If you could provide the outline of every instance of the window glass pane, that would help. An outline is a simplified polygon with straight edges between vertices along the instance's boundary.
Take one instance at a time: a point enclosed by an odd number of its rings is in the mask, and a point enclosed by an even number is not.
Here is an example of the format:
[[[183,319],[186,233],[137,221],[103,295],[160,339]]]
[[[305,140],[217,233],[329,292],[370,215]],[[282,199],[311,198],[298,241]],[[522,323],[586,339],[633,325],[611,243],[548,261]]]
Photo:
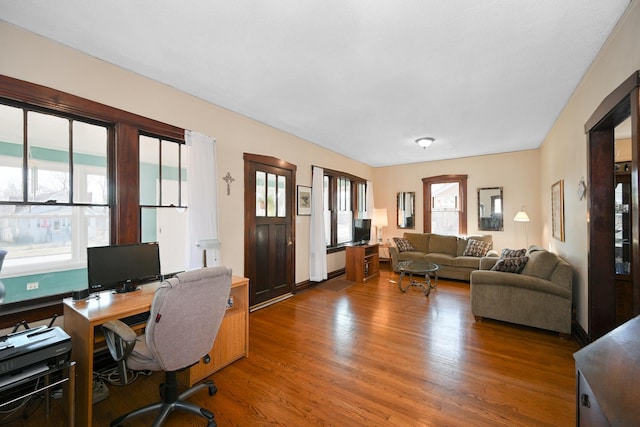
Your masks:
[[[8,251],[2,270],[14,268],[24,270],[24,267],[46,264],[62,265],[74,259],[82,260],[86,259],[86,247],[105,245],[109,244],[109,209],[105,207],[75,207],[55,205],[34,206],[12,205],[0,206],[1,220],[0,225],[0,245]]]
[[[267,173],[267,217],[274,217],[276,214],[276,174]]]
[[[431,232],[443,234],[454,235],[459,234],[459,212],[460,208],[459,203],[459,184],[457,183],[447,183],[431,184],[431,191],[432,196],[431,207],[432,211],[431,216]]]
[[[256,171],[256,216],[262,217],[266,216],[266,172]]]
[[[190,148],[185,144],[179,144],[180,149],[181,153],[181,169],[182,167],[181,175],[181,206],[188,206],[188,170],[190,163],[189,164]]]
[[[74,183],[73,203],[108,204],[107,155],[107,131],[106,127],[75,121],[73,121],[73,149]]]
[[[140,205],[160,205],[159,175],[160,167],[160,143],[159,139],[141,135],[139,139],[140,167],[139,166],[140,186]]]
[[[28,160],[28,200],[42,202],[50,200],[54,200],[60,203],[69,203],[69,120],[49,115],[29,111],[27,116]]]
[[[277,189],[278,187],[277,196],[277,217],[286,217],[286,176],[277,176]]]
[[[353,215],[351,211],[338,211],[337,234],[337,242],[338,244],[352,241],[352,222]]]
[[[23,161],[23,110],[5,105],[0,105],[0,200],[9,201],[23,201],[23,177],[22,173]]]
[[[141,242],[158,242],[160,251],[160,261],[162,274],[168,274],[186,270],[185,255],[187,252],[186,242],[187,230],[187,217],[186,210],[169,207],[150,207],[146,208],[141,208]]]
[[[162,140],[162,154],[161,158],[162,170],[162,195],[161,202],[162,206],[168,206],[172,205],[176,206],[180,206],[179,193],[179,154],[180,144],[170,141]]]

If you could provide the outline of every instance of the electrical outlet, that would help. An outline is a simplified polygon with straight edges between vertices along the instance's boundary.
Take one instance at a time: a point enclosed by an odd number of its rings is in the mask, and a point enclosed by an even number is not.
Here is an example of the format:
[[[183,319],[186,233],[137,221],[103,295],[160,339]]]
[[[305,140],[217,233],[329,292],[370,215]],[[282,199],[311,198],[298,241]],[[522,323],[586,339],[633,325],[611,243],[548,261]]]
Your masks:
[[[27,290],[34,290],[39,288],[39,283],[37,282],[30,282],[29,284],[28,282],[26,286]]]

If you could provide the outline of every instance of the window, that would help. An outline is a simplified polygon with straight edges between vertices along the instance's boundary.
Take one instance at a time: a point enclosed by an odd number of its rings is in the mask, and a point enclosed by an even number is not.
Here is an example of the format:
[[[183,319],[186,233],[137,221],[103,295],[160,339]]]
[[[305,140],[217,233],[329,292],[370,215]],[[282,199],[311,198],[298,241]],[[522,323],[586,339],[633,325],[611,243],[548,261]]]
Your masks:
[[[343,173],[325,169],[324,182],[324,191],[325,237],[329,247],[333,247],[340,246],[353,241],[352,230],[353,218],[362,218],[366,207],[366,181],[362,179]]]
[[[424,232],[429,233],[436,233],[450,235],[464,235],[467,231],[466,209],[467,179],[467,175],[444,175],[423,179],[423,190],[425,203],[424,208]]]
[[[139,138],[141,134],[152,135],[170,146],[162,152],[163,178],[162,203],[186,206],[185,191],[177,188],[171,172],[182,174],[182,183],[186,185],[186,164],[176,170],[174,160],[184,139],[184,129],[162,123],[53,89],[0,75],[0,248],[9,249],[1,271],[6,293],[0,316],[3,322],[40,319],[49,309],[35,309],[32,316],[29,308],[58,301],[72,291],[87,286],[86,247],[92,246],[141,242],[142,216],[146,216],[140,207],[139,180]],[[161,224],[178,222],[171,218],[156,221]]]
[[[163,274],[173,273],[185,270],[186,253],[187,219],[186,211],[187,187],[188,147],[182,142],[141,134],[139,138],[139,170],[140,176],[139,183],[141,226],[141,242],[158,242],[160,250],[160,261]]]
[[[48,112],[37,111],[27,106],[5,104],[0,105],[0,246],[8,251],[3,267],[3,273],[10,275],[74,269],[86,265],[86,247],[108,244],[110,235],[107,170],[107,152],[109,129],[105,124],[93,123]]]

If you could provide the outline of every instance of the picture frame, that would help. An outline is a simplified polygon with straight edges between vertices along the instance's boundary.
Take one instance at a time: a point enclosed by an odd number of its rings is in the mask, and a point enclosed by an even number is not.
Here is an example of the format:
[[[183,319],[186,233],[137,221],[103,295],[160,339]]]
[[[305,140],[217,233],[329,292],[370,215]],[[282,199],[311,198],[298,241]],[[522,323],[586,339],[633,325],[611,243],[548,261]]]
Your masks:
[[[311,216],[311,192],[312,188],[307,186],[297,185],[297,216]]]
[[[565,241],[564,218],[564,180],[560,180],[553,184],[551,190],[551,200],[552,222],[552,233],[553,237],[561,241]]]

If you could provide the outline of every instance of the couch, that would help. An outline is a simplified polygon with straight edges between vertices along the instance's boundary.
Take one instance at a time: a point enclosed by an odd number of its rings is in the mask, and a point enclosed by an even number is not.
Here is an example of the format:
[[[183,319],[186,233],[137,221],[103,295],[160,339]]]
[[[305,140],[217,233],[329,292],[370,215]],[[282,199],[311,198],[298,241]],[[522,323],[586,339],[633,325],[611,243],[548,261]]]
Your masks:
[[[470,280],[471,310],[476,319],[489,318],[558,332],[564,334],[571,334],[572,309],[573,268],[564,260],[555,254],[534,245],[514,258],[504,254],[510,251],[506,248],[498,259],[483,259],[479,270],[472,272]]]
[[[469,236],[463,237],[437,234],[433,233],[404,233],[403,238],[394,238],[396,246],[390,246],[391,263],[393,271],[399,272],[398,261],[428,261],[439,265],[438,277],[469,281],[471,272],[479,268],[481,258],[486,256],[498,259],[498,253],[491,250],[493,244],[491,235]],[[404,246],[403,241],[408,242],[409,247]]]

